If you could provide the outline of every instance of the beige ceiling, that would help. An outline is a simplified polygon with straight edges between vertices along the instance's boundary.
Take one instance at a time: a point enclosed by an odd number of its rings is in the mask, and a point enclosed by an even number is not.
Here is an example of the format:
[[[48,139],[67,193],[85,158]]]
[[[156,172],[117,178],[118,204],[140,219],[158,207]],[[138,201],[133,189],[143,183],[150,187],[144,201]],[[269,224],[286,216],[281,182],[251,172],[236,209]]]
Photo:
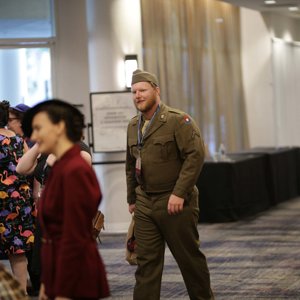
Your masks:
[[[263,12],[273,12],[277,13],[291,17],[300,18],[300,0],[276,0],[276,4],[269,5],[265,5],[264,0],[218,0],[220,1],[227,2],[237,6],[240,6],[256,10]],[[297,6],[299,7],[299,11],[293,12],[289,11],[288,7],[290,6]]]

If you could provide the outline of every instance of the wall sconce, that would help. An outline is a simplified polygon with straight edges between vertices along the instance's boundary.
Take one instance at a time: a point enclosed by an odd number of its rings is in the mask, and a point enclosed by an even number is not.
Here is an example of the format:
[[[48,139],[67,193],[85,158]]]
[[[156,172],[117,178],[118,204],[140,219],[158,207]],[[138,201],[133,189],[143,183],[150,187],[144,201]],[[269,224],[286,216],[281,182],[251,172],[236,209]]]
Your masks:
[[[130,88],[131,87],[132,73],[136,70],[138,66],[137,55],[125,55],[125,78],[126,88]]]

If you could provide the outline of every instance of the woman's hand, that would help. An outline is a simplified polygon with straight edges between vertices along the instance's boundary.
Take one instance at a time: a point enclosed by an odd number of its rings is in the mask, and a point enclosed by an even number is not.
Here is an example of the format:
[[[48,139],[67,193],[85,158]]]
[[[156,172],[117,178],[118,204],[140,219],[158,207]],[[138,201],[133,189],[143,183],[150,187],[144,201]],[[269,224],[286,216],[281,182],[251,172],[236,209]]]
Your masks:
[[[37,164],[37,159],[40,154],[38,147],[38,146],[37,142],[34,146],[27,151],[23,155],[20,159],[16,168],[17,173],[24,175],[26,175],[30,174],[34,171],[35,167]]]
[[[45,287],[43,283],[41,283],[40,289],[39,293],[38,300],[49,300],[49,299],[45,293]]]

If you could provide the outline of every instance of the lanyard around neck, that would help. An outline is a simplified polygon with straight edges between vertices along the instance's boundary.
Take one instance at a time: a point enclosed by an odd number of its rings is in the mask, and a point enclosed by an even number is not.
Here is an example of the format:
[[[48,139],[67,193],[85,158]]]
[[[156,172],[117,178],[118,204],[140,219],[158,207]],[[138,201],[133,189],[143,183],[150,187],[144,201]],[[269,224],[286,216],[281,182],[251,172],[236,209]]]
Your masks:
[[[138,127],[138,148],[141,149],[142,147],[144,138],[147,132],[150,127],[151,124],[154,119],[155,115],[156,115],[160,108],[160,106],[158,105],[154,113],[146,127],[143,133],[142,132],[142,113],[139,114]]]

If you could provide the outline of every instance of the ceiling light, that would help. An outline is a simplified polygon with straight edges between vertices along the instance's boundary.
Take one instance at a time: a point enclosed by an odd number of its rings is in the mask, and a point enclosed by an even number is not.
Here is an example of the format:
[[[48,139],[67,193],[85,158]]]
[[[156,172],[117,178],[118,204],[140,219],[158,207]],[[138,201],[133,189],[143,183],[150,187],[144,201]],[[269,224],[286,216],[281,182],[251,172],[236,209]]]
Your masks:
[[[288,9],[291,11],[298,11],[299,9],[299,7],[297,6],[290,6]]]
[[[276,1],[274,0],[265,0],[264,3],[268,5],[275,4],[276,4]]]

